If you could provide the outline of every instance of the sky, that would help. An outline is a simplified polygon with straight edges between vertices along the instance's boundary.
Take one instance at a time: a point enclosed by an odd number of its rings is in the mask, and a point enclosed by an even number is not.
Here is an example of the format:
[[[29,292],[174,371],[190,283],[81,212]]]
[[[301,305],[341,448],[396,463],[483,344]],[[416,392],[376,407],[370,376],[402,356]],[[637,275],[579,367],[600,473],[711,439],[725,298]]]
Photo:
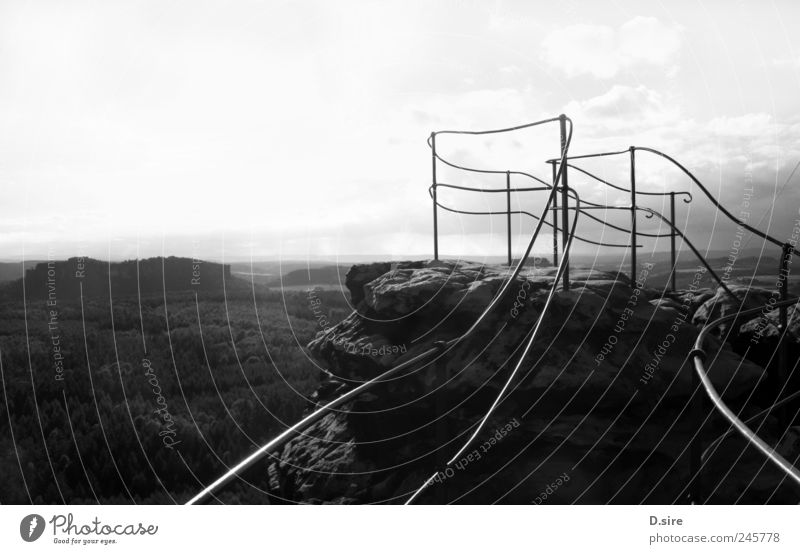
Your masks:
[[[363,2],[199,1],[42,1],[0,1],[0,260],[62,258],[77,255],[119,260],[165,254],[227,260],[372,255],[388,258],[432,255],[431,158],[426,141],[432,130],[491,130],[566,114],[575,122],[570,154],[623,150],[632,145],[658,148],[682,162],[734,213],[784,241],[791,236],[800,202],[800,101],[800,4],[794,1],[544,2],[455,0]],[[551,124],[509,135],[461,139],[442,135],[436,143],[440,154],[455,162],[489,169],[525,171],[549,179],[548,159],[559,155],[558,125]],[[650,191],[688,190],[694,202],[677,206],[677,223],[700,250],[731,248],[736,232],[690,182],[664,160],[637,152],[637,188]],[[506,218],[440,213],[440,251],[445,255],[504,255]],[[504,196],[442,190],[441,201],[458,209],[504,210]],[[584,200],[620,206],[630,202],[626,195],[571,174],[570,184]],[[628,156],[588,161],[584,167],[621,186],[629,186]],[[504,187],[505,181],[440,169],[439,182]],[[581,219],[577,228],[584,236],[624,244],[627,236]],[[515,253],[527,245],[534,221],[516,215],[511,223]],[[544,193],[518,193],[513,198],[514,209],[542,211]],[[546,228],[533,250],[548,253],[552,237]],[[611,210],[606,216],[617,225],[628,225],[630,214]],[[649,197],[640,204],[666,210],[661,197]],[[668,240],[644,242],[647,249],[667,250]],[[640,215],[639,228],[655,230],[659,224]]]

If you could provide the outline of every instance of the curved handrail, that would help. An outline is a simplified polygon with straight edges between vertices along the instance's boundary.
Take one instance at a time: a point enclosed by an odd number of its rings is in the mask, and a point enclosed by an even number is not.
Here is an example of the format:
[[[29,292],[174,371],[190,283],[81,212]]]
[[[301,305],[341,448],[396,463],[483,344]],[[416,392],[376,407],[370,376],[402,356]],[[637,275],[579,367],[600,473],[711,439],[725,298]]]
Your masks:
[[[435,158],[445,164],[453,168],[469,172],[483,174],[504,175],[508,174],[513,175],[517,175],[526,177],[550,187],[550,183],[529,173],[517,170],[490,170],[474,168],[460,165],[443,158],[439,153],[433,153]]]
[[[759,307],[734,313],[720,318],[705,325],[699,333],[690,355],[693,359],[695,370],[707,394],[712,401],[715,407],[746,440],[789,477],[796,484],[800,487],[800,471],[764,441],[733,413],[731,409],[724,403],[708,377],[704,364],[706,353],[703,347],[707,336],[712,329],[744,315],[751,315],[761,312],[763,308]],[[800,302],[800,298],[775,303],[772,307],[780,307],[796,305]]]
[[[713,204],[718,209],[730,220],[740,225],[745,229],[775,245],[783,247],[785,244],[770,235],[759,230],[739,219],[729,212],[699,180],[695,175],[673,157],[659,150],[650,147],[636,146],[630,146],[628,150],[607,152],[573,156],[567,156],[566,160],[573,160],[618,155],[635,152],[636,150],[652,153],[669,161],[679,169],[693,181]],[[568,164],[571,167],[583,172],[601,182],[605,182],[602,180],[575,166]],[[546,163],[556,163],[561,164],[560,159],[549,159]],[[791,248],[791,252],[800,257],[800,253],[796,248]],[[606,182],[608,185],[621,190],[621,187]],[[653,194],[638,191],[635,194]]]
[[[631,230],[613,224],[594,216],[584,208],[580,210],[582,213],[591,219],[611,228],[625,233],[630,234]],[[639,231],[637,231],[637,236],[641,236],[655,238],[666,238],[672,236],[669,234],[656,234]],[[617,210],[617,206],[612,208]],[[641,247],[641,245],[637,245],[637,247]],[[623,208],[627,210],[630,208]]]
[[[447,463],[447,468],[473,444],[503,399],[535,341],[560,280],[569,262],[569,254],[575,239],[601,246],[624,247],[632,246],[598,242],[578,236],[576,232],[578,218],[581,213],[611,228],[638,235],[655,237],[680,236],[723,289],[741,305],[740,301],[712,269],[702,255],[675,225],[656,210],[635,206],[635,200],[631,206],[608,206],[581,199],[576,191],[564,184],[566,167],[570,167],[605,185],[627,193],[653,196],[684,195],[683,203],[690,203],[694,197],[687,191],[658,192],[636,191],[615,185],[569,162],[575,160],[633,153],[637,150],[653,153],[671,162],[690,178],[722,213],[745,229],[773,244],[783,247],[785,252],[800,256],[800,251],[734,217],[689,170],[672,157],[654,148],[631,146],[628,150],[572,156],[567,155],[573,136],[573,121],[563,114],[557,117],[507,128],[482,131],[439,131],[431,134],[427,142],[430,147],[437,134],[481,135],[509,132],[558,121],[562,123],[562,154],[560,158],[548,160],[554,167],[553,184],[523,171],[487,170],[462,166],[449,161],[433,151],[433,158],[455,169],[484,174],[520,175],[541,183],[545,187],[525,187],[498,189],[484,189],[433,182],[428,193],[440,187],[479,192],[502,193],[550,190],[548,198],[541,216],[525,211],[475,212],[451,209],[434,199],[435,205],[451,212],[480,215],[521,214],[533,217],[537,222],[527,247],[512,273],[479,316],[462,335],[446,341],[436,341],[434,346],[408,359],[354,388],[315,410],[238,463],[187,502],[194,505],[213,496],[214,492],[261,459],[272,454],[305,428],[321,419],[335,408],[348,402],[360,394],[419,363],[427,363],[430,358],[455,346],[470,336],[505,296],[518,277],[544,224],[558,231],[558,226],[546,221],[546,216],[553,207],[559,190],[575,198],[576,205],[560,208],[576,211],[553,284],[521,356],[499,393],[466,442]],[[690,354],[702,384],[715,406],[742,435],[798,484],[800,484],[800,472],[762,440],[725,405],[705,373],[703,344],[710,330],[737,317],[758,312],[761,308],[738,312],[718,319],[703,327]],[[587,212],[592,209],[620,209],[646,212],[648,218],[657,216],[671,227],[673,233],[669,235],[639,233],[608,223]],[[410,503],[423,492],[437,475],[437,470],[405,503]],[[783,404],[800,395],[799,391],[773,405],[770,409]],[[800,299],[774,303],[773,308],[796,304]],[[703,455],[731,433],[730,429],[710,445]],[[746,421],[750,422],[764,414],[763,410]],[[569,131],[565,134],[565,124],[569,122]]]
[[[578,209],[575,214],[564,251],[564,255],[560,261],[556,275],[547,297],[524,349],[517,362],[495,399],[470,436],[461,447],[446,463],[444,469],[448,468],[457,461],[470,447],[477,439],[496,410],[523,364],[536,339],[547,311],[569,259],[569,252],[571,248],[580,212]],[[440,472],[439,468],[429,477],[422,484],[409,498],[405,503],[407,505],[412,504],[429,486]],[[568,192],[572,195],[576,202],[577,207],[580,207],[580,199],[576,191],[567,187]]]
[[[541,187],[533,187],[493,189],[485,189],[455,185],[438,182],[429,186],[429,193],[432,197],[432,188],[448,188],[467,191],[487,193],[527,192],[551,190],[552,185],[549,185]]]
[[[567,117],[563,115],[555,117],[511,127],[489,130],[478,131],[452,130],[443,130],[434,132],[435,135],[444,134],[479,135],[504,133],[528,128],[558,121],[563,117],[570,122],[570,127],[572,124],[571,120]],[[558,159],[564,159],[564,155],[562,157]]]
[[[691,203],[693,199],[693,195],[688,191],[677,191],[657,192],[636,190],[636,195],[661,196],[668,196],[672,194],[676,196],[686,196],[689,198],[682,198],[682,201],[687,204]],[[631,193],[631,190],[609,182],[575,165],[567,163],[567,166],[576,170],[584,174],[597,181],[610,187],[627,193]]]
[[[501,300],[509,289],[511,285],[520,273],[531,252],[536,239],[543,226],[545,217],[554,201],[558,188],[553,186],[541,215],[538,220],[534,231],[524,253],[520,258],[518,263],[511,275],[506,281],[504,285],[481,315],[466,332],[464,336],[472,332],[486,316],[491,309]],[[566,157],[573,135],[573,123],[570,118],[562,114],[558,117],[522,126],[501,130],[495,132],[504,132],[555,121],[563,122],[569,124],[569,129],[564,139],[562,158]],[[563,172],[561,168],[559,168],[556,178],[557,183],[562,176]],[[487,134],[488,132],[457,132],[463,134]]]
[[[737,304],[742,305],[742,300],[737,297],[727,286],[708,263],[705,258],[695,247],[682,231],[677,228],[674,224],[656,210],[650,208],[636,207],[637,210],[646,212],[648,218],[654,215],[658,217],[664,222],[668,224],[674,231],[686,243],[696,256],[703,264],[717,282],[730,296]]]
[[[656,210],[649,208],[636,206],[636,210],[645,212],[648,218],[655,216],[659,217],[663,222],[667,223],[674,232],[683,239],[698,259],[710,273],[714,279],[731,297],[737,304],[741,305],[742,301],[730,290],[722,279],[715,272],[702,255],[680,229],[679,229],[663,215]],[[630,210],[630,207],[604,206],[608,209],[621,209]],[[586,208],[580,208],[580,213],[585,213]],[[610,225],[598,218],[594,218],[602,223]],[[567,207],[568,210],[575,210],[575,207]],[[637,233],[637,235],[644,235],[644,233]]]
[[[429,148],[433,149],[432,140],[435,136],[444,134],[465,135],[483,135],[504,133],[529,128],[540,125],[553,122],[560,121],[562,118],[570,123],[570,131],[572,128],[572,121],[567,117],[562,114],[561,116],[550,118],[512,127],[480,131],[446,130],[433,132],[426,140]],[[524,176],[546,185],[550,184],[540,178],[528,173],[520,171],[490,170],[474,168],[459,165],[449,161],[434,151],[433,156],[443,163],[453,168],[475,173],[490,174],[507,174]],[[560,159],[565,159],[563,155]]]
[[[447,341],[440,341],[438,345],[401,363],[378,376],[345,393],[311,413],[248,456],[189,500],[186,504],[193,505],[204,501],[213,496],[214,492],[232,480],[240,473],[251,467],[259,460],[272,453],[291,439],[295,434],[324,417],[334,408],[341,405],[414,364],[428,359],[431,355],[452,347],[471,336],[487,316],[504,297],[524,266],[543,225],[543,221],[556,195],[557,187],[552,187],[543,211],[532,234],[526,250],[514,270],[488,305],[468,329],[461,335]],[[564,143],[562,158],[566,157],[573,134],[573,124],[571,119],[562,114],[561,116],[522,126],[498,131],[503,132],[561,120],[570,125]],[[487,132],[459,132],[463,134],[484,134]],[[561,169],[557,176],[561,177]]]
[[[509,214],[516,215],[525,215],[535,219],[540,219],[535,214],[522,210],[502,211],[479,211],[459,210],[446,206],[436,199],[435,204],[446,211],[454,213],[468,215],[505,215]],[[598,246],[625,248],[631,247],[628,243],[623,244],[607,243],[599,242],[576,235],[577,240]],[[545,220],[545,224],[551,228],[555,228],[557,233],[560,229],[551,223]],[[637,243],[637,247],[641,248],[643,245]],[[603,221],[597,218],[593,218],[599,221]],[[587,214],[581,210],[581,213]]]
[[[800,398],[800,390],[795,392],[774,403],[770,406],[758,412],[742,422],[747,425],[760,418],[768,415],[774,410],[785,405],[794,400]],[[715,447],[734,432],[734,428],[730,428],[720,436],[713,440],[700,456],[701,461],[705,460],[711,450],[716,448]]]
[[[785,243],[783,243],[770,235],[759,230],[738,219],[729,212],[693,174],[684,166],[679,162],[670,156],[658,150],[647,147],[632,146],[631,150],[639,150],[652,153],[669,161],[677,167],[693,181],[701,190],[718,210],[728,217],[732,221],[740,225],[745,229],[775,245],[783,247]],[[794,254],[800,256],[796,249],[792,248]]]
[[[587,206],[581,208],[581,210],[586,210],[590,208],[607,209],[611,209],[630,210],[630,206],[621,206],[601,204],[586,200],[582,200],[582,204],[586,204]]]
[[[630,234],[631,230],[610,223],[594,216],[587,211],[591,209],[616,210],[622,210],[629,211],[631,206],[616,206],[596,204],[582,199],[582,203],[588,203],[592,205],[585,207],[581,207],[580,211],[588,217],[604,225],[623,232]],[[670,237],[670,234],[655,234],[638,231],[636,236],[642,236],[656,238],[663,238]],[[565,208],[561,207],[562,208],[551,208],[555,210],[556,209],[562,210]],[[566,209],[572,210],[574,207],[567,207]]]
[[[324,406],[319,408],[290,427],[231,468],[223,475],[207,486],[199,493],[186,502],[186,506],[199,503],[211,497],[215,491],[229,482],[240,473],[246,470],[265,456],[270,455],[278,448],[282,446],[303,429],[316,422],[326,415],[333,409],[341,405],[414,364],[425,360],[433,354],[439,352],[439,348],[432,348],[390,369],[378,376],[341,395]]]
[[[580,155],[571,156],[567,156],[565,160],[569,160],[586,159],[591,158],[612,156],[616,155],[629,154],[631,150],[627,149],[620,151],[613,151]],[[552,163],[556,162],[560,163],[560,158],[554,158],[546,160],[546,163]]]

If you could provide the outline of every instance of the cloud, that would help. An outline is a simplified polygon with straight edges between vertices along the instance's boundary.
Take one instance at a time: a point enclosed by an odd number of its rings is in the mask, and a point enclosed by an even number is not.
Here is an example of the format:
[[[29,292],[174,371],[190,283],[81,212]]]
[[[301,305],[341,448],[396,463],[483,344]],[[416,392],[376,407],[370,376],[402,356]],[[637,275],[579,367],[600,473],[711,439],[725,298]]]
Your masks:
[[[620,71],[640,65],[668,67],[668,71],[675,73],[677,66],[675,59],[681,47],[681,27],[663,24],[657,18],[637,16],[616,29],[604,25],[581,24],[572,25],[558,29],[550,33],[543,41],[542,59],[549,65],[562,71],[569,77],[584,75],[591,75],[597,78],[606,79],[616,76]]]
[[[673,94],[643,86],[614,85],[602,94],[566,104],[565,111],[576,123],[576,134],[572,152],[576,154],[624,150],[631,145],[655,148],[675,158],[690,170],[726,205],[737,207],[741,202],[742,190],[749,180],[757,192],[753,201],[753,214],[762,214],[774,201],[777,187],[781,186],[800,158],[800,121],[798,117],[781,118],[769,113],[757,111],[726,115],[707,119],[696,119],[687,115]],[[637,172],[642,188],[649,190],[679,190],[693,187],[679,170],[657,156],[643,152],[637,155]],[[614,183],[624,184],[628,181],[629,165],[625,155],[588,161],[579,165]],[[615,201],[616,196],[606,197],[608,190],[578,177],[574,184],[588,201]],[[796,205],[798,193],[788,186],[781,196],[781,205]],[[702,210],[694,213],[708,213],[709,204],[698,197],[693,209]]]
[[[576,123],[576,142],[582,143],[576,150],[586,151],[615,150],[631,145],[650,146],[665,151],[694,166],[722,166],[744,160],[760,168],[771,168],[791,162],[797,157],[800,140],[796,138],[797,118],[778,120],[768,113],[758,112],[721,116],[706,120],[695,120],[684,113],[679,102],[669,94],[654,90],[642,85],[636,86],[614,85],[604,93],[584,100],[571,101],[563,109]]]
[[[603,133],[638,128],[642,129],[675,122],[680,119],[680,110],[678,106],[667,102],[661,94],[642,85],[634,87],[622,85],[616,85],[601,95],[582,101],[572,101],[565,108],[567,114],[583,125],[587,123],[590,129],[596,128]]]

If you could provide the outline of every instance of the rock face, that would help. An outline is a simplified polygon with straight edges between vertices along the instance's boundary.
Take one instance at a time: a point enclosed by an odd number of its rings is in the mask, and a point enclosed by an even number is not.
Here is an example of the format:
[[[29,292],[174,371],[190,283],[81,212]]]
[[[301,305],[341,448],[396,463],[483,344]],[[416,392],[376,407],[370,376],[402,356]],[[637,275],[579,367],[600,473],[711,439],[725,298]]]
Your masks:
[[[668,503],[682,501],[688,480],[688,446],[700,423],[686,410],[691,390],[691,362],[688,355],[699,330],[690,321],[716,316],[713,291],[681,291],[664,296],[654,290],[632,287],[624,275],[572,268],[570,291],[558,290],[543,318],[542,329],[494,416],[476,442],[418,501],[424,503],[456,502],[461,503]],[[271,493],[282,501],[310,503],[401,503],[459,449],[493,401],[519,359],[526,339],[542,311],[556,268],[526,268],[473,334],[426,363],[380,385],[326,417],[289,443],[269,469]],[[309,350],[330,376],[314,397],[314,408],[438,343],[463,335],[497,294],[509,275],[509,269],[464,262],[437,262],[356,265],[346,278],[355,312],[309,344]],[[709,359],[711,380],[731,407],[738,407],[764,375],[764,369],[738,356],[729,345],[719,341]],[[739,491],[741,472],[731,471],[711,497],[712,502],[752,501],[785,501],[793,495],[782,487],[772,494],[781,476],[768,467],[759,474],[762,484]],[[703,429],[711,439],[728,427],[713,414]],[[728,446],[741,453],[742,441],[732,437],[723,443],[722,454]],[[754,473],[763,460],[750,453],[741,459],[751,464]],[[724,457],[720,454],[709,459],[710,468]]]
[[[779,376],[779,310],[771,307],[779,299],[777,292],[762,288],[731,285],[730,289],[736,299],[720,288],[699,306],[693,317],[694,323],[701,324],[748,309],[762,309],[757,315],[737,317],[731,322],[718,327],[717,336],[731,344],[735,352],[746,357],[768,370],[768,378],[761,382],[755,394],[756,398],[765,401],[770,397],[774,398],[772,391],[782,388],[786,379]],[[791,306],[788,310],[788,327],[786,340],[789,360],[793,362],[800,358],[800,314]],[[800,386],[800,376],[789,369],[787,390],[797,390]]]

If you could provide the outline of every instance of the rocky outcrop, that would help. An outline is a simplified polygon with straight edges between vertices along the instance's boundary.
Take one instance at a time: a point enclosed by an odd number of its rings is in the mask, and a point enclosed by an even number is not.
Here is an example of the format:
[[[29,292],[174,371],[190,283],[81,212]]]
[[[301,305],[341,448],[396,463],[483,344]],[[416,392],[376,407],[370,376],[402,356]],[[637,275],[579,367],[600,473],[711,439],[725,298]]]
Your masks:
[[[728,285],[729,292],[720,287],[714,294],[709,296],[695,311],[693,318],[694,324],[703,324],[741,311],[764,306],[772,295],[771,291],[761,288],[736,285]],[[719,326],[719,333],[726,334],[728,329],[736,329],[743,321],[733,322]],[[747,317],[744,321],[752,319]]]
[[[517,378],[478,442],[420,498],[420,502],[503,503],[540,503],[543,496],[553,503],[666,503],[680,500],[688,479],[688,444],[699,425],[686,408],[692,388],[689,354],[698,331],[692,322],[722,314],[723,300],[712,306],[713,291],[682,291],[665,295],[650,289],[632,289],[626,276],[573,267],[571,289],[557,291],[545,315],[541,333],[521,365]],[[527,337],[541,313],[556,268],[525,268],[499,303],[468,339],[442,351],[435,361],[409,370],[329,415],[288,444],[270,468],[270,486],[275,497],[288,502],[337,503],[401,502],[456,451],[499,392],[518,360]],[[509,269],[466,262],[409,262],[353,266],[346,279],[355,311],[342,322],[316,337],[308,347],[329,376],[314,398],[315,407],[326,403],[346,390],[431,347],[463,334],[500,290],[509,275]],[[718,342],[708,375],[730,405],[737,407],[764,375],[764,369],[737,356],[729,344]],[[711,436],[728,428],[712,415],[703,431]],[[711,501],[730,502],[733,489],[718,487]],[[784,500],[782,488],[772,500]]]

